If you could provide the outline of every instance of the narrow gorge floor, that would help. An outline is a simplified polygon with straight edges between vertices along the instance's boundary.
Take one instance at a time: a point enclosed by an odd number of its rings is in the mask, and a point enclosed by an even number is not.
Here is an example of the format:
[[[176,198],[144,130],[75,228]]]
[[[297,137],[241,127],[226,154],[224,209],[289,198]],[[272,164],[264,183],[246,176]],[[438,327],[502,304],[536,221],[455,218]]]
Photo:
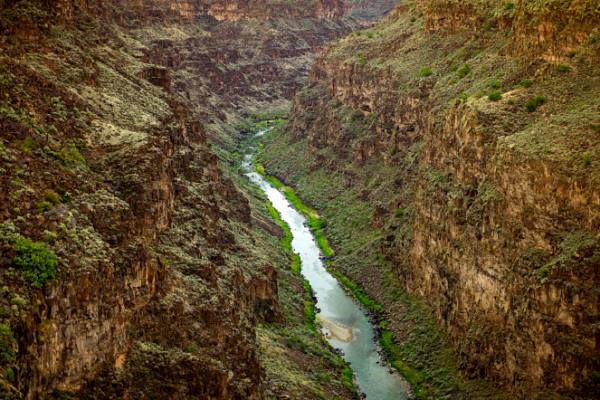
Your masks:
[[[294,252],[300,257],[302,274],[309,283],[317,303],[318,319],[321,331],[331,345],[342,353],[344,358],[350,365],[353,371],[360,391],[369,399],[383,400],[390,399],[405,399],[409,397],[410,390],[407,383],[390,366],[384,359],[378,346],[376,332],[365,311],[342,287],[340,283],[326,270],[321,252],[304,216],[292,206],[283,194],[255,170],[253,161],[257,147],[251,146],[242,166],[243,170],[252,183],[258,186],[290,229],[293,239],[291,244]],[[262,136],[263,131],[258,133],[255,137]]]

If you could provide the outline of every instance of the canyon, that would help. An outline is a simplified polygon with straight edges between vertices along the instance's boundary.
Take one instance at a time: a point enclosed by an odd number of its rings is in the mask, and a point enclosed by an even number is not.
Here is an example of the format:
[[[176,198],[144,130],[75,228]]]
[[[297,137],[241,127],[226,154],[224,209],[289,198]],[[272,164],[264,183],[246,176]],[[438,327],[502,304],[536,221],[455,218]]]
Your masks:
[[[169,399],[358,398],[351,369],[310,323],[314,300],[304,278],[293,270],[294,254],[286,246],[286,229],[274,221],[270,203],[241,173],[240,147],[247,135],[266,125],[272,127],[261,140],[258,162],[321,213],[323,230],[336,254],[324,258],[328,268],[364,305],[377,329],[383,355],[409,381],[413,398],[593,398],[600,390],[598,307],[600,284],[600,105],[600,11],[595,1],[379,0],[224,1],[220,0],[3,0],[0,11],[0,398],[12,399],[164,398]]]

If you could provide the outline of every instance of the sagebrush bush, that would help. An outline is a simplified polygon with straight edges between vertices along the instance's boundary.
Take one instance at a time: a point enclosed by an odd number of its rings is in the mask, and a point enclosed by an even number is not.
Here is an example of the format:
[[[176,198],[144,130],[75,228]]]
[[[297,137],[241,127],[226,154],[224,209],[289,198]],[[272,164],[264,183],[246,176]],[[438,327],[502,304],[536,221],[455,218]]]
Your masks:
[[[534,82],[532,79],[524,79],[518,84],[521,86],[525,88],[528,88],[532,86]]]
[[[497,89],[497,90],[501,89],[501,82],[498,80],[492,80],[489,84],[489,86],[493,89]]]
[[[494,91],[488,94],[488,99],[491,101],[497,101],[501,100],[502,96],[502,93],[499,91]]]
[[[536,111],[536,109],[540,106],[545,103],[546,99],[544,96],[537,96],[533,98],[532,98],[527,101],[526,106],[527,111],[532,112]]]

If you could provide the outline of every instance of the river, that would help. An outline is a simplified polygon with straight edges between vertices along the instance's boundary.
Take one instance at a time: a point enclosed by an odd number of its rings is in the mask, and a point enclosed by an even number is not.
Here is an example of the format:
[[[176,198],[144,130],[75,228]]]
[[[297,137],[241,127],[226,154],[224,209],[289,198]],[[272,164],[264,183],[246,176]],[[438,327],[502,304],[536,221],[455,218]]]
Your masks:
[[[387,400],[408,399],[407,384],[398,373],[392,372],[388,364],[379,354],[373,326],[361,305],[341,287],[340,283],[326,270],[320,251],[303,215],[294,209],[282,193],[276,189],[255,170],[253,160],[257,147],[250,146],[242,167],[247,177],[261,189],[290,228],[293,236],[292,245],[293,249],[300,257],[302,264],[302,273],[311,285],[317,300],[318,313],[317,318],[323,334],[334,348],[342,350],[344,358],[351,366],[360,390],[370,400]],[[263,135],[265,131],[257,133],[256,137]]]

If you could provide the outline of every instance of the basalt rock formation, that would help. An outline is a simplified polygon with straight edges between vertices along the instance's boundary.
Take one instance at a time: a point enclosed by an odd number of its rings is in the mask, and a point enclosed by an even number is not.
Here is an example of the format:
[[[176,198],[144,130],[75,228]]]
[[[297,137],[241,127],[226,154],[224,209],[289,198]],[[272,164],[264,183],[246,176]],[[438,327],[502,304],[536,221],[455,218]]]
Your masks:
[[[281,136],[271,140],[262,157],[267,169],[297,188],[328,218],[328,234],[337,242],[338,256],[332,265],[352,278],[385,307],[383,312],[400,350],[395,355],[415,368],[412,381],[423,388],[422,397],[488,398],[499,393],[472,387],[464,378],[482,378],[499,386],[512,398],[593,398],[599,391],[598,307],[600,275],[600,128],[599,11],[597,2],[521,1],[510,2],[433,0],[401,3],[388,18],[371,29],[355,33],[331,46],[316,62],[307,85],[295,98],[289,125]],[[406,315],[423,301],[445,333],[433,342]]]
[[[0,2],[0,157],[1,161],[0,258],[0,397],[9,399],[60,398],[65,395],[81,398],[262,398],[266,395],[318,397],[324,391],[347,399],[353,395],[341,382],[339,361],[317,338],[305,338],[315,350],[310,354],[282,344],[289,312],[303,313],[303,285],[284,270],[288,261],[277,247],[277,228],[266,219],[264,206],[253,205],[222,169],[207,139],[219,140],[214,131],[208,135],[206,125],[216,131],[250,107],[243,101],[274,102],[293,96],[316,50],[329,40],[349,32],[357,23],[341,19],[349,8],[340,1],[266,2],[244,1],[49,1],[25,0]],[[267,380],[258,341],[272,345],[288,370],[300,377],[291,383],[284,380],[277,385]],[[283,289],[293,299],[280,308],[278,296]],[[331,379],[312,382],[309,374],[327,374]],[[277,363],[266,374],[280,379]],[[271,328],[256,329],[257,323],[275,323]]]

